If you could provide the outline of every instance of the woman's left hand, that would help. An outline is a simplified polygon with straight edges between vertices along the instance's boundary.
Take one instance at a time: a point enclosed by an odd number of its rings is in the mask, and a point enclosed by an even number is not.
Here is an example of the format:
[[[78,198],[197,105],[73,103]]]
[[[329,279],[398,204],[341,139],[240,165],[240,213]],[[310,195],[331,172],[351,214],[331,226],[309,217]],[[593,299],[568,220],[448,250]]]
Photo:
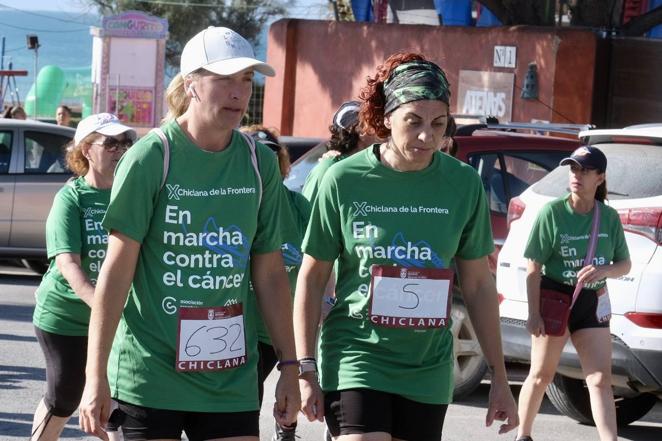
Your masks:
[[[507,380],[499,380],[492,378],[490,387],[488,409],[486,417],[486,426],[490,427],[495,420],[500,421],[505,421],[505,423],[500,425],[498,434],[504,434],[516,428],[519,424],[519,420],[516,403],[514,399]]]
[[[296,366],[290,365],[284,367],[280,373],[276,388],[275,396],[276,400],[274,404],[274,416],[278,424],[282,426],[288,426],[296,422],[298,412],[300,408],[300,394],[297,374],[298,372]]]
[[[603,266],[599,266],[589,265],[582,268],[577,274],[578,283],[582,283],[587,284],[599,281],[604,279],[608,276],[606,268]]]

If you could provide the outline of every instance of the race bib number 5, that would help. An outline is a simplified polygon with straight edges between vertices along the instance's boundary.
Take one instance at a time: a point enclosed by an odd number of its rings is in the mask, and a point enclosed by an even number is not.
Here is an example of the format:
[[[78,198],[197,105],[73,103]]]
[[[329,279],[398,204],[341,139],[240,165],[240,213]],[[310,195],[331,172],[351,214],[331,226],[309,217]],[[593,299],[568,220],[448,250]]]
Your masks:
[[[446,269],[418,268],[405,268],[394,266],[382,266],[372,265],[371,270],[371,292],[370,319],[375,325],[387,327],[420,329],[425,328],[439,328],[448,326],[451,298],[451,289],[453,285],[453,271]]]
[[[193,308],[180,308],[176,369],[181,372],[196,371],[215,371],[239,367],[246,363],[246,346],[242,308],[242,304],[238,304],[225,307]]]

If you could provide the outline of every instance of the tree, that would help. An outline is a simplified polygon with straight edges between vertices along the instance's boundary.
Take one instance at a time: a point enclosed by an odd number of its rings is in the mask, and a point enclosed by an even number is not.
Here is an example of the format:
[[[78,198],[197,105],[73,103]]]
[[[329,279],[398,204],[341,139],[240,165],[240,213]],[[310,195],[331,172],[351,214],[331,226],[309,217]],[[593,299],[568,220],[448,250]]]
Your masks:
[[[178,70],[179,64],[179,57],[185,43],[199,31],[209,26],[225,26],[237,31],[254,45],[258,43],[259,33],[270,18],[285,14],[286,10],[283,3],[276,0],[235,0],[228,2],[221,0],[181,0],[162,2],[155,0],[144,1],[136,0],[85,0],[90,4],[96,7],[102,15],[116,14],[124,11],[133,10],[141,11],[169,20],[169,36],[166,46],[166,60],[170,67]]]

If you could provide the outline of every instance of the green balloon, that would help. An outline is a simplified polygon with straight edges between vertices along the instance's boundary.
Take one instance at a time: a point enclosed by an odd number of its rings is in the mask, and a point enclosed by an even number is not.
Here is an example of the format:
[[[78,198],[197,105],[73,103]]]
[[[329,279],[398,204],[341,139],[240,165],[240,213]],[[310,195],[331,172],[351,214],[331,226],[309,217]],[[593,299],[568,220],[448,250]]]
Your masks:
[[[59,66],[49,65],[42,68],[37,76],[36,85],[37,101],[36,99],[37,112],[36,117],[46,117],[50,118],[54,117],[57,108],[60,104],[65,84],[65,78],[63,70]],[[28,116],[35,118],[35,84],[33,84],[29,91],[25,101],[25,109]]]

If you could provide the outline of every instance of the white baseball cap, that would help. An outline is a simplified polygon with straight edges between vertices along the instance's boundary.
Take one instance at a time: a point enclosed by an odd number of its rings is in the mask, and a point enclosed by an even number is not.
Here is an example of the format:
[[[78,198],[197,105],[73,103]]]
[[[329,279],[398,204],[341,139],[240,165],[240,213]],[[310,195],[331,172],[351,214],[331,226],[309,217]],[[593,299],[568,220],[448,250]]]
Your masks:
[[[236,32],[228,28],[211,26],[197,34],[187,42],[182,52],[180,64],[181,75],[185,76],[201,68],[219,75],[229,76],[251,67],[266,76],[275,76],[275,71],[271,66],[256,59],[252,48],[249,42]]]
[[[109,113],[101,113],[91,115],[80,121],[77,127],[74,139],[76,145],[89,135],[95,132],[108,136],[116,136],[125,133],[133,142],[137,138],[136,133],[134,129],[121,123],[117,116]]]

